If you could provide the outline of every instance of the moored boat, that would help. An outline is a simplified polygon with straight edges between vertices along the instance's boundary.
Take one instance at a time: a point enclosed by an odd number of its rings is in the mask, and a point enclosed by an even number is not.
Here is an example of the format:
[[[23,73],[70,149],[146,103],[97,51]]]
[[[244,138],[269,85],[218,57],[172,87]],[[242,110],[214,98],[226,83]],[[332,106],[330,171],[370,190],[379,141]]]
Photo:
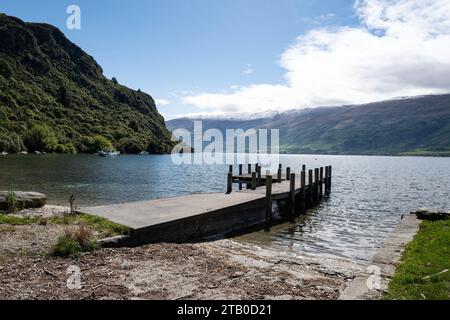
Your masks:
[[[116,156],[120,154],[120,151],[115,151],[109,150],[107,151],[99,151],[98,154],[103,157],[111,157]]]

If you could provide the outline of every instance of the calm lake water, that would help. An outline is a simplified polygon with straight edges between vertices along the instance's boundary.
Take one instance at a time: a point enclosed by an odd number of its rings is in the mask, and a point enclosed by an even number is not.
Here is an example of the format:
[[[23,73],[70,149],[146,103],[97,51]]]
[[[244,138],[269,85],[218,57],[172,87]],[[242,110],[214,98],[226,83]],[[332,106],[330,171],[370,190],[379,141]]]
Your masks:
[[[401,214],[424,207],[450,209],[450,158],[335,156],[280,155],[280,162],[299,173],[302,163],[310,168],[333,164],[333,187],[330,199],[297,220],[297,224],[284,224],[274,227],[270,233],[258,232],[239,237],[240,241],[250,242],[309,255],[334,256],[364,260],[369,260],[399,220]],[[10,187],[16,190],[36,191],[48,194],[50,204],[68,205],[69,196],[74,193],[77,206],[108,204],[167,197],[192,193],[225,191],[227,166],[223,165],[203,166],[173,164],[170,156],[132,156],[124,155],[114,158],[104,158],[93,155],[64,155],[18,156],[0,156],[0,189],[5,190]]]

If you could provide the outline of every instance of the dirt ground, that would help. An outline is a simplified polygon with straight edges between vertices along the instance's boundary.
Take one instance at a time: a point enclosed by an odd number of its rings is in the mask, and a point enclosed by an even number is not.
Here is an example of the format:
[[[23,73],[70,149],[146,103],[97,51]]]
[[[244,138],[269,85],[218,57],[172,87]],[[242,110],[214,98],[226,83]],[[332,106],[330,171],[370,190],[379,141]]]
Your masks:
[[[102,249],[78,258],[60,258],[52,257],[48,254],[56,240],[64,231],[64,227],[50,224],[44,226],[36,225],[18,226],[0,225],[0,299],[336,299],[349,282],[362,268],[350,261],[329,259],[317,259],[299,256],[230,240],[193,244],[156,244],[136,248]],[[80,269],[81,288],[69,289],[66,282],[71,279],[73,265]]]

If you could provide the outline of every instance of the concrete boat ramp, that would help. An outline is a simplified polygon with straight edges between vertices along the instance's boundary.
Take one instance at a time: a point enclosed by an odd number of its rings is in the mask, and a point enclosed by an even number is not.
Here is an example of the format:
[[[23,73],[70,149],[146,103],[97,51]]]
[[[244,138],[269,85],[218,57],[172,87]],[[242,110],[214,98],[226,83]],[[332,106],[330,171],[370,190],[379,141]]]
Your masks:
[[[287,200],[293,214],[303,210],[323,198],[323,189],[321,185],[325,184],[325,194],[331,187],[331,168],[329,177],[321,177],[316,173],[317,182],[309,171],[311,184],[306,184],[305,180],[306,172],[302,171],[301,175],[289,174],[283,180],[278,173],[277,177],[260,175],[249,180],[247,176],[228,174],[228,183],[238,183],[241,190],[244,184],[247,189],[233,192],[219,193],[193,194],[169,198],[93,207],[80,207],[76,211],[102,217],[130,228],[130,237],[125,240],[127,245],[136,245],[159,242],[188,242],[221,237],[259,226],[269,226],[272,220],[272,201]]]
[[[192,241],[196,239],[209,237],[226,233],[225,231],[231,231],[242,228],[246,222],[242,217],[249,210],[254,210],[258,208],[264,208],[264,203],[265,196],[239,192],[228,195],[224,193],[195,194],[162,199],[86,208],[80,208],[78,211],[99,216],[131,228],[131,237],[136,244],[158,242],[177,242]]]

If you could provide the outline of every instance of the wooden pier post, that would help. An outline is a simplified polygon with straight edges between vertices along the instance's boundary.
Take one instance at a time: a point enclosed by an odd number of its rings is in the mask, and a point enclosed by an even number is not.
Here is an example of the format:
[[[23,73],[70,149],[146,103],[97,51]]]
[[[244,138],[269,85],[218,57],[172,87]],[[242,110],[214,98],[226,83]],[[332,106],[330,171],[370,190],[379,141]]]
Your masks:
[[[259,165],[257,162],[255,165],[255,171],[256,173]]]
[[[277,182],[280,183],[281,183],[282,179],[282,173],[281,164],[280,166],[277,173]]]
[[[306,172],[306,165],[302,165],[302,171]]]
[[[303,169],[303,171],[301,171],[301,181],[300,185],[301,189],[301,200],[302,210],[303,212],[306,211],[306,173]]]
[[[287,167],[286,170],[286,180],[288,180],[289,182],[291,173],[291,168],[289,167]]]
[[[231,194],[232,192],[232,183],[233,175],[230,171],[227,176],[227,193],[225,194]]]
[[[270,171],[266,171],[266,207],[265,226],[265,230],[266,232],[270,231],[271,220],[272,216],[272,177]]]
[[[233,165],[230,165],[229,168],[229,173],[233,174]]]
[[[261,166],[258,166],[257,173],[257,185],[258,187],[261,186]]]
[[[242,176],[243,174],[243,165],[241,164],[239,164],[239,176]],[[239,186],[239,190],[242,190],[242,182],[240,182],[242,180],[239,180]]]
[[[325,173],[326,178],[325,179],[326,183],[325,188],[325,192],[327,196],[330,195],[331,191],[331,166],[327,166],[326,169],[326,175]]]
[[[323,196],[323,191],[324,175],[324,168],[322,167],[320,167],[320,175],[319,180],[320,178],[319,185],[319,200],[322,200]]]
[[[251,186],[252,190],[255,190],[256,188],[256,172],[252,172],[252,179]]]
[[[317,203],[319,202],[319,168],[315,168],[314,173],[314,202]]]
[[[332,183],[332,167],[330,164],[329,169],[329,193],[331,193]]]
[[[308,172],[308,206],[312,205],[313,203],[313,171],[311,168]]]
[[[295,222],[295,174],[291,174],[289,178],[290,182],[290,191],[289,206],[291,222]]]
[[[248,174],[250,175],[252,171],[251,168],[252,170],[252,165],[250,164],[248,164]]]

